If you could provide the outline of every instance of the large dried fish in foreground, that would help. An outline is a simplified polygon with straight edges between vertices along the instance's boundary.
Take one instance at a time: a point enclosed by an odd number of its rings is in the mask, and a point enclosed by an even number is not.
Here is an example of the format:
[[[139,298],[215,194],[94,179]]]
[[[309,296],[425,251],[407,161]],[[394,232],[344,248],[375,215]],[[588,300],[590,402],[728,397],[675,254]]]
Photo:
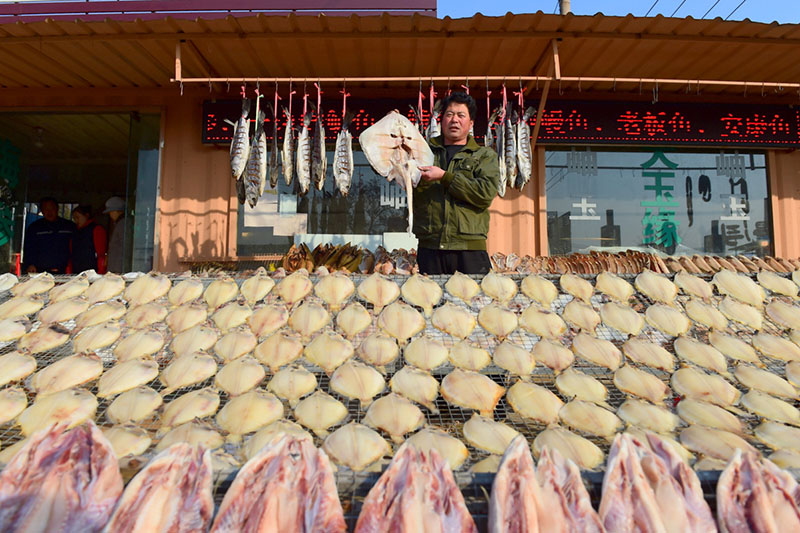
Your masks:
[[[123,362],[117,364],[105,372],[98,381],[97,390],[98,388],[97,396],[100,398],[108,398],[146,384],[156,378],[159,374],[158,363],[152,360],[136,358]]]
[[[780,300],[775,300],[767,305],[765,310],[768,317],[780,326],[791,329],[796,330],[800,329],[800,307],[785,302]]]
[[[517,294],[518,290],[517,284],[513,279],[498,273],[490,272],[484,276],[481,282],[481,288],[484,293],[501,304],[506,305]]]
[[[300,366],[288,366],[277,371],[268,383],[267,388],[279,397],[288,401],[290,407],[294,408],[302,397],[314,391],[317,386],[317,380],[313,373]]]
[[[382,375],[372,367],[358,361],[351,360],[338,367],[331,376],[329,385],[331,390],[345,397],[359,400],[363,410],[371,404],[374,397],[384,390],[386,384]]]
[[[675,284],[662,274],[657,274],[649,270],[645,270],[636,277],[634,285],[637,289],[653,301],[672,305],[677,296],[678,288]]]
[[[764,366],[753,347],[749,344],[741,339],[727,334],[716,331],[710,331],[708,335],[708,340],[710,344],[724,355],[735,360],[747,362],[759,366]]]
[[[190,302],[199,298],[202,296],[204,287],[202,282],[199,279],[189,278],[176,283],[170,290],[168,293],[168,299],[171,305],[176,306],[180,306]]]
[[[478,410],[483,416],[491,416],[497,403],[505,392],[504,388],[498,385],[488,377],[479,373],[456,368],[447,375],[442,381],[440,391],[443,398],[452,404],[464,408]]]
[[[546,310],[542,310],[531,306],[524,310],[519,319],[519,324],[523,329],[540,337],[554,339],[559,337],[567,332],[567,326],[562,318],[556,313]]]
[[[215,385],[232,396],[243,394],[257,386],[267,374],[259,362],[251,356],[245,355],[234,360],[224,365],[217,373],[215,379]]]
[[[410,304],[421,307],[426,317],[430,317],[434,306],[438,304],[442,297],[443,293],[441,288],[437,282],[433,281],[426,277],[418,274],[414,274],[405,282],[401,288],[401,292],[404,299]]]
[[[697,340],[688,337],[680,336],[674,342],[674,349],[679,358],[707,369],[715,371],[724,376],[728,376],[727,366],[727,362],[724,355],[711,346]]]
[[[220,506],[211,529],[211,533],[230,533],[248,531],[318,531],[330,533],[343,533],[347,530],[328,456],[307,440],[286,436],[268,444],[242,467],[228,490]]]
[[[166,405],[160,420],[162,433],[168,429],[191,421],[195,419],[203,418],[213,415],[218,409],[220,402],[219,394],[214,390],[209,388],[205,388],[184,394]]]
[[[448,360],[449,354],[449,350],[439,341],[426,336],[421,336],[414,339],[404,348],[403,353],[404,358],[407,363],[424,370],[431,370],[440,366]]]
[[[621,365],[622,359],[622,353],[614,344],[607,340],[594,337],[581,331],[573,340],[572,349],[575,354],[584,359],[597,365],[602,366],[614,371]]]
[[[345,334],[347,338],[352,338],[367,329],[372,324],[372,316],[360,302],[352,302],[339,312],[336,317],[336,324]]]
[[[745,325],[757,330],[762,329],[763,318],[761,312],[756,308],[750,305],[740,302],[727,295],[718,305],[719,311],[729,319]]]
[[[723,330],[728,326],[728,320],[717,308],[710,304],[707,304],[695,299],[690,299],[685,305],[686,314],[694,321],[710,329]]]
[[[146,357],[155,354],[163,347],[165,340],[162,334],[155,330],[134,330],[117,343],[113,350],[113,355],[121,362],[141,357]]]
[[[722,377],[714,373],[707,373],[691,366],[687,366],[674,372],[671,378],[671,384],[675,392],[684,397],[709,402],[724,407],[735,405],[741,397],[741,392]]]
[[[84,354],[80,353],[58,360],[36,373],[31,380],[31,387],[37,394],[38,398],[87,383],[99,377],[103,371],[103,366],[101,358],[94,354]]]
[[[126,392],[117,397],[109,406],[106,412],[106,416],[112,423],[121,424],[138,422],[148,417],[157,409],[161,406],[163,402],[162,398],[156,391],[149,387],[143,386]]]
[[[557,375],[555,381],[555,386],[562,395],[569,400],[574,399],[589,401],[610,409],[612,408],[606,403],[608,392],[605,386],[597,379],[589,375],[572,368],[567,368],[565,371]]]
[[[228,433],[227,442],[240,443],[242,435],[254,432],[280,419],[283,415],[284,407],[280,400],[273,395],[259,388],[230,399],[216,415],[217,426]]]
[[[800,361],[800,346],[792,342],[785,338],[761,332],[757,333],[751,340],[753,346],[760,352],[765,355],[774,359],[785,361]]]
[[[685,334],[691,327],[691,323],[687,316],[673,307],[663,304],[655,304],[648,307],[645,313],[645,318],[650,325],[665,334],[672,336],[677,336]]]
[[[595,311],[591,305],[577,299],[574,299],[566,304],[562,312],[562,318],[576,328],[584,331],[594,333],[596,328],[602,321],[601,316]]]
[[[204,531],[210,524],[214,509],[212,490],[212,468],[210,451],[183,443],[173,446],[156,456],[130,481],[121,497],[111,518],[104,531],[108,533],[135,531],[161,532],[180,531]]]
[[[434,427],[427,427],[422,429],[407,439],[407,442],[421,452],[428,452],[434,448],[439,454],[448,464],[452,470],[458,469],[468,457],[469,453],[465,445],[458,439],[441,430]]]
[[[713,294],[713,288],[708,282],[701,278],[683,271],[676,273],[674,280],[674,283],[687,294],[708,301],[710,300]]]
[[[239,292],[237,283],[231,277],[226,277],[212,282],[205,290],[203,297],[212,312],[224,304],[236,298]]]
[[[17,421],[24,436],[30,436],[35,432],[57,423],[64,424],[68,429],[94,418],[98,404],[97,399],[90,392],[80,389],[68,389],[38,399],[19,416]]]
[[[480,287],[476,281],[470,277],[460,272],[456,271],[448,280],[445,284],[445,288],[450,295],[465,302],[469,306],[472,301],[481,291]]]
[[[165,395],[169,394],[180,388],[188,387],[195,384],[200,383],[215,375],[217,371],[217,363],[215,359],[206,353],[200,352],[194,352],[174,357],[160,375],[160,381],[166,387],[162,393]]]
[[[765,370],[759,369],[749,365],[741,364],[735,368],[734,375],[739,382],[746,387],[764,392],[779,397],[793,399],[798,399],[798,393],[794,386],[787,381],[773,373]]]
[[[609,438],[613,436],[622,426],[621,420],[612,412],[591,402],[587,402],[582,400],[572,400],[563,406],[559,412],[559,417],[564,424],[574,429],[588,433],[597,436]]]
[[[325,439],[322,448],[337,464],[344,465],[354,471],[361,471],[385,456],[391,454],[391,446],[375,431],[364,425],[351,422],[333,432]]]
[[[11,421],[24,411],[27,406],[27,397],[25,391],[18,387],[11,387],[0,390],[0,425],[4,424]]]
[[[546,309],[550,309],[552,302],[558,298],[558,290],[552,282],[538,275],[532,274],[522,280],[521,287],[522,292],[530,299],[538,303]]]
[[[390,387],[392,391],[408,399],[424,406],[436,415],[439,412],[434,403],[438,395],[439,383],[429,372],[405,365],[403,368],[394,374],[390,381]]]
[[[347,408],[340,402],[331,396],[319,390],[303,400],[294,408],[294,413],[295,417],[300,424],[310,429],[320,437],[325,438],[328,434],[328,429],[333,426],[338,424],[344,420],[348,413]]]
[[[403,436],[421,427],[425,420],[425,416],[420,409],[406,398],[395,393],[391,393],[380,398],[371,404],[363,420],[367,426],[381,429],[390,435],[391,439],[398,444],[403,442]]]
[[[675,360],[674,356],[660,345],[637,338],[629,338],[622,346],[622,350],[627,358],[633,361],[650,367],[668,371],[672,371],[675,365]]]
[[[146,304],[155,300],[167,294],[171,287],[171,283],[165,275],[155,272],[151,272],[147,274],[139,277],[130,284],[124,292],[124,298],[128,303],[131,308]]]
[[[532,353],[521,346],[506,340],[495,348],[492,359],[495,365],[508,371],[510,375],[519,376],[525,379],[529,379],[529,375],[533,372],[536,362]]]
[[[557,451],[577,465],[580,469],[592,470],[598,467],[604,460],[604,454],[602,450],[589,440],[566,429],[556,426],[551,426],[537,435],[532,445],[534,455],[538,457],[547,448]]]
[[[400,288],[395,282],[376,272],[371,275],[359,284],[357,290],[359,297],[364,300],[373,305],[373,312],[378,315],[382,309],[400,296]]]
[[[377,320],[377,325],[384,331],[399,341],[401,345],[406,343],[409,339],[426,328],[426,320],[416,309],[402,302],[396,301],[383,308]]]
[[[743,395],[741,403],[747,410],[766,419],[796,426],[800,426],[800,411],[793,405],[785,401],[778,399],[756,390],[753,390]]]
[[[558,421],[558,413],[565,403],[548,389],[542,386],[518,380],[507,392],[507,400],[516,413],[526,418],[548,425]]]
[[[737,449],[759,453],[756,449],[742,438],[732,433],[726,431],[695,425],[693,425],[681,431],[680,438],[681,444],[691,451],[704,456],[716,458],[721,460],[728,461],[732,458]]]
[[[18,381],[25,378],[36,370],[37,364],[35,359],[31,356],[27,354],[14,351],[0,356],[0,387],[13,381]]]
[[[344,302],[354,294],[355,290],[355,285],[348,275],[340,273],[334,273],[323,277],[318,281],[314,287],[314,293],[328,305],[332,313],[338,312]]]
[[[726,431],[740,435],[744,435],[744,427],[738,417],[718,406],[710,403],[687,398],[679,402],[676,409],[678,414],[686,423],[700,425]]]
[[[276,372],[281,366],[291,363],[302,356],[304,348],[303,343],[297,338],[281,332],[274,333],[254,349],[254,356],[262,363],[268,366],[272,372]]]
[[[363,504],[355,529],[355,533],[368,533],[376,531],[456,531],[466,533],[477,533],[477,529],[446,461],[434,450],[427,452],[415,449],[412,445],[405,444],[398,450],[389,466],[369,492]]]
[[[125,281],[121,276],[108,272],[99,279],[93,282],[85,292],[84,295],[90,304],[107,301],[121,294],[125,288]]]
[[[66,432],[65,424],[58,424],[31,437],[0,474],[0,528],[4,531],[64,531],[99,532],[107,522],[123,489],[123,482],[114,452],[109,442],[95,425],[90,423]]]
[[[670,391],[669,387],[660,379],[651,373],[626,364],[622,366],[615,372],[613,380],[615,386],[621,391],[648,400],[653,403],[660,404],[666,397]]]
[[[16,297],[33,296],[49,291],[54,287],[55,283],[53,276],[48,272],[44,272],[37,274],[33,274],[26,280],[13,286],[11,290],[12,295]]]
[[[432,316],[431,322],[434,327],[449,334],[457,338],[463,339],[469,336],[475,328],[476,320],[470,311],[460,306],[449,303],[448,303],[436,309]]]
[[[515,437],[519,435],[519,432],[505,424],[477,414],[473,414],[471,418],[464,424],[463,429],[464,439],[470,444],[476,448],[493,454],[502,455]]]
[[[600,309],[600,316],[603,322],[608,326],[628,335],[637,335],[644,326],[645,321],[643,316],[635,311],[631,307],[615,302],[609,302],[602,305]]]
[[[564,346],[560,343],[546,339],[542,339],[535,344],[531,352],[536,362],[542,364],[551,369],[557,374],[572,364],[574,360],[574,355],[572,351]]]
[[[65,344],[69,341],[69,331],[58,325],[52,325],[48,326],[43,326],[36,330],[22,336],[17,342],[17,350],[27,353],[32,354],[40,353],[55,349]]]
[[[740,274],[727,270],[722,270],[714,275],[712,282],[720,293],[728,295],[743,303],[751,305],[760,309],[766,296],[765,291],[754,281],[749,276]]]

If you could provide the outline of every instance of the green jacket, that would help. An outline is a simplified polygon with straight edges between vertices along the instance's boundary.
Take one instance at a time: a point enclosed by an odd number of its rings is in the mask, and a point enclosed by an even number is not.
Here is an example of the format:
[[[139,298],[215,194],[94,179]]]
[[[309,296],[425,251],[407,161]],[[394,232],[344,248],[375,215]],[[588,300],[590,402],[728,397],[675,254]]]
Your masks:
[[[464,148],[453,157],[442,179],[434,182],[421,181],[413,191],[414,233],[419,241],[419,247],[447,250],[485,250],[489,223],[488,208],[497,194],[499,179],[498,157],[494,150],[479,145],[470,135]],[[434,165],[445,168],[446,156],[443,135],[429,140],[434,156]]]

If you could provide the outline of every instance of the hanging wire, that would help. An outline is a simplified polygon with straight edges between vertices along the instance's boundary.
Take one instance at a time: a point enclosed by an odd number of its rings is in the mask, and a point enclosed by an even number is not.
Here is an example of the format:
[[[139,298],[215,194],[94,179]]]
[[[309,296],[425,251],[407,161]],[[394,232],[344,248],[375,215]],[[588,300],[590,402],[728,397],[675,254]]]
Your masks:
[[[737,5],[738,6],[726,16],[724,20],[728,20],[746,1],[747,0],[743,0]]]
[[[702,19],[704,19],[717,5],[720,1],[721,0],[716,0],[714,3],[706,12],[701,18]]]
[[[659,0],[655,0],[651,7],[648,10],[645,14],[644,17],[647,17],[657,4],[658,4]]]
[[[682,0],[680,4],[677,7],[672,13],[670,16],[670,17],[674,17],[675,15],[684,4],[686,1],[687,0]]]

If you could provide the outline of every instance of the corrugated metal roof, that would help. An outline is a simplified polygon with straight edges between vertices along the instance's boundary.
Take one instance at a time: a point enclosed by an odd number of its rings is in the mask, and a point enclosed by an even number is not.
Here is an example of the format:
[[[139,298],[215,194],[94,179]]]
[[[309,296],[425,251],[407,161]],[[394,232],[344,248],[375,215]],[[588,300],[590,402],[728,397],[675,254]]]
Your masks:
[[[176,43],[182,42],[183,77],[258,77],[467,76],[477,79],[486,76],[529,76],[550,52],[552,39],[558,39],[562,76],[603,77],[710,79],[792,83],[800,81],[800,25],[682,18],[551,15],[540,12],[496,17],[476,16],[460,19],[408,16],[258,16],[187,20],[168,17],[157,20],[47,21],[24,23],[0,24],[0,87],[167,87],[174,72]],[[613,83],[583,83],[580,91],[611,91]],[[742,93],[742,88],[716,88],[717,92]],[[682,92],[682,87],[665,87],[660,90]]]

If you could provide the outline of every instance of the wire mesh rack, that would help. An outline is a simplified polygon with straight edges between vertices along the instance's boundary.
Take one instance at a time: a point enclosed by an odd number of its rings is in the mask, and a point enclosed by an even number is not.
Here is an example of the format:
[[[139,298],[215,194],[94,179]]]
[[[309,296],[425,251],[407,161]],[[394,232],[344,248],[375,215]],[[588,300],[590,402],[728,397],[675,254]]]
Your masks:
[[[473,471],[472,467],[491,455],[471,445],[463,436],[463,425],[473,415],[473,411],[452,405],[439,396],[435,402],[438,413],[421,406],[426,424],[437,427],[462,440],[469,450],[468,458],[454,474],[469,508],[479,525],[485,521],[493,474]],[[365,472],[353,472],[341,465],[336,472],[337,485],[348,522],[354,524],[364,498],[389,460],[385,458]],[[216,498],[218,504],[244,459],[243,444],[228,442],[214,452],[215,475],[217,483]],[[597,379],[607,390],[607,403],[615,411],[629,396],[614,385],[612,371],[576,356],[572,367]],[[498,401],[492,419],[509,425],[531,442],[546,426],[517,414],[504,396]],[[296,362],[315,374],[319,389],[335,397],[347,407],[348,415],[342,423],[363,422],[366,411],[358,400],[346,398],[330,388],[330,377],[321,369],[302,358]],[[153,436],[153,444],[143,456],[127,463],[130,476],[153,454],[158,440],[159,419],[157,413],[138,424]],[[556,373],[538,362],[528,380],[560,395],[555,383]],[[71,340],[58,348],[35,355],[38,370],[74,353]],[[492,352],[501,340],[477,325],[465,341]],[[171,360],[171,332],[162,320],[151,326],[165,336],[165,346],[154,356],[162,371]],[[637,337],[658,344],[674,354],[673,339],[647,323]],[[458,300],[444,290],[441,304],[448,302],[467,308],[474,316],[492,300],[483,293],[470,302]],[[739,416],[744,426],[745,439],[766,454],[771,451],[753,437],[753,429],[760,421],[759,417],[743,412]],[[492,363],[479,371],[506,389],[517,380],[506,371]],[[630,337],[602,323],[593,331],[596,337],[607,340],[619,348]],[[18,426],[7,423],[0,426],[0,442],[5,449],[24,439]],[[519,327],[506,338],[530,351],[540,338]],[[603,471],[584,471],[584,479],[596,504],[599,500]],[[448,348],[461,341],[431,326],[430,319],[421,334],[439,341]],[[215,386],[213,377],[200,383],[164,394],[164,405],[189,391]],[[757,331],[730,320],[726,332],[749,342]],[[111,399],[98,399],[98,407],[94,419],[101,428],[112,426],[106,415]],[[519,314],[533,302],[519,290],[506,306]],[[638,290],[629,302],[631,307],[641,313],[654,302]],[[718,472],[703,472],[700,476],[708,498],[713,500],[713,492]],[[786,330],[764,313],[762,332],[785,336]],[[760,355],[764,368],[780,376],[784,375],[784,362]],[[693,322],[687,336],[708,344],[708,328]],[[388,381],[404,364],[402,355],[385,367],[386,388],[381,396],[389,393]],[[650,373],[669,385],[671,373],[641,365],[629,359],[625,362]],[[573,296],[561,291],[549,310],[561,315]],[[96,352],[102,359],[105,370],[115,365],[114,344]],[[355,348],[378,328],[373,313],[372,325],[350,340]],[[595,443],[607,455],[610,444],[608,439],[575,431]],[[449,362],[431,371],[439,382],[454,368]],[[591,298],[591,305],[597,311],[609,298],[596,290]],[[570,347],[578,329],[572,326],[559,340],[564,346]],[[671,390],[663,405],[673,412],[680,398]],[[274,290],[253,307],[280,302]],[[27,393],[29,404],[36,399],[28,377],[21,385]],[[17,343],[10,342],[0,346],[0,356],[13,351]],[[156,378],[148,385],[163,395],[165,386]],[[202,420],[203,424],[222,433],[212,416]],[[87,391],[97,394],[97,380],[82,385]],[[293,420],[293,411],[284,399],[284,418]],[[690,298],[681,292],[678,297],[678,308],[682,308]],[[430,276],[443,287],[450,276]],[[409,278],[403,276],[388,276],[400,286]],[[258,385],[264,387],[274,373],[266,368],[266,378]],[[74,319],[60,324],[68,330],[75,329]],[[524,275],[508,275],[519,287]],[[303,300],[322,302],[312,291]],[[186,279],[186,275],[169,275],[173,283]],[[240,285],[247,277],[228,272]],[[356,287],[367,276],[351,275]],[[358,298],[357,291],[350,300],[358,300],[372,311],[372,305]],[[729,376],[729,381],[744,393],[747,389]],[[216,278],[194,278],[201,280],[206,288]],[[10,292],[0,293],[0,304],[10,298]],[[58,276],[56,284],[67,282],[72,277]],[[228,399],[226,392],[220,392],[222,408]],[[548,279],[559,285],[557,275],[543,275]],[[711,304],[718,305],[722,297],[714,294]],[[169,307],[165,296],[155,302]],[[621,276],[633,284],[635,275]],[[323,440],[315,435],[315,444],[321,447]],[[792,300],[771,294],[770,299]],[[595,275],[580,275],[593,282]],[[34,319],[31,330],[41,326]],[[729,373],[735,368],[729,359]]]

